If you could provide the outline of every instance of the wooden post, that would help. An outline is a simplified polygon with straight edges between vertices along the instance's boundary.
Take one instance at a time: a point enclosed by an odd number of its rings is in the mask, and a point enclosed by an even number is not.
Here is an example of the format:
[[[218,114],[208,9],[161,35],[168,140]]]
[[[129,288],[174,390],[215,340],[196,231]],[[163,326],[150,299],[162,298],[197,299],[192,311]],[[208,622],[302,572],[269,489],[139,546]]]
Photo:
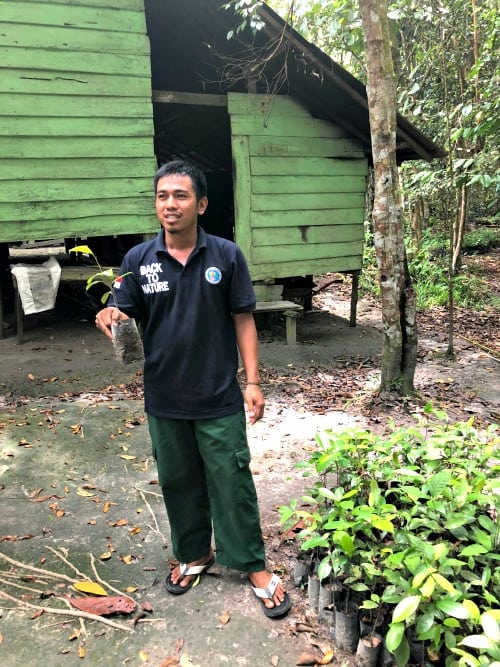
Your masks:
[[[351,295],[350,310],[350,321],[349,323],[350,327],[356,327],[357,311],[359,280],[360,271],[358,270],[351,273],[352,277]]]
[[[285,310],[284,313],[286,320],[286,337],[288,346],[296,346],[296,323],[298,315],[297,311]]]

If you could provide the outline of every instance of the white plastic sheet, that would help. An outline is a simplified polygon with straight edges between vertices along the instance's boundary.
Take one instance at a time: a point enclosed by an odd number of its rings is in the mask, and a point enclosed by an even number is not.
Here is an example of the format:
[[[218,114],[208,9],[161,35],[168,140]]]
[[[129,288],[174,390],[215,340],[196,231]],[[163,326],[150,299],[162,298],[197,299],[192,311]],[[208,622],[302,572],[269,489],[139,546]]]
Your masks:
[[[42,264],[35,265],[31,264],[17,264],[11,267],[11,272],[15,277],[20,298],[24,314],[28,315],[53,309],[55,305],[60,279],[61,269],[59,262],[53,257]]]

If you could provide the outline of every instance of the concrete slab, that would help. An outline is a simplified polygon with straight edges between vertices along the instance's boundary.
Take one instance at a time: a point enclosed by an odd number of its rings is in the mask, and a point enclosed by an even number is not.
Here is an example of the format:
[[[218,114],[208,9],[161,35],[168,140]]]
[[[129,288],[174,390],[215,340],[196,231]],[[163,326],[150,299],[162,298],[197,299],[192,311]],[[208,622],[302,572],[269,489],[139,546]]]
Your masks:
[[[98,665],[145,664],[158,665],[173,653],[178,639],[184,642],[182,650],[199,667],[282,665],[295,665],[306,639],[291,632],[305,595],[299,591],[289,590],[296,607],[288,619],[275,622],[266,618],[243,575],[217,566],[201,580],[201,584],[179,598],[168,595],[163,588],[168,559],[172,557],[165,510],[156,479],[156,473],[141,401],[89,399],[70,400],[35,398],[21,408],[0,412],[0,498],[1,502],[0,553],[20,563],[81,579],[73,567],[96,581],[91,562],[91,553],[100,578],[122,592],[129,587],[138,588],[131,594],[140,606],[148,602],[154,611],[134,626],[131,617],[113,617],[131,631],[116,630],[94,621],[84,621],[85,633],[71,640],[81,629],[79,619],[45,614],[34,618],[35,610],[20,611],[13,602],[0,598],[1,664],[17,667],[54,666],[75,664],[82,646],[85,651],[85,664]],[[66,607],[50,595],[76,594],[68,583],[13,565],[0,556],[0,590],[37,606]],[[284,466],[273,471],[282,503],[293,496],[294,474]],[[269,476],[256,476],[266,514],[277,501],[277,496],[269,491]],[[270,553],[270,564],[287,561],[287,554]],[[306,414],[299,417],[305,433],[313,427]],[[264,434],[257,429],[252,435],[257,448]],[[291,561],[289,571],[282,573],[290,590]],[[279,520],[275,511],[275,534],[277,538]],[[220,619],[227,613],[230,621],[223,625]],[[105,552],[112,552],[108,560],[99,559]],[[280,437],[270,447],[280,448]]]

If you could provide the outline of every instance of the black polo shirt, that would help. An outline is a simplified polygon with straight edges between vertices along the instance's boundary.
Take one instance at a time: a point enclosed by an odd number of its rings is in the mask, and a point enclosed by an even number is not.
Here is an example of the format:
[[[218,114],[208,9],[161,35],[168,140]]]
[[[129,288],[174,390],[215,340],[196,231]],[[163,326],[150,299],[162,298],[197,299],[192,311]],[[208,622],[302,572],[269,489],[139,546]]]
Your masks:
[[[232,313],[250,312],[255,309],[256,300],[247,264],[239,247],[233,242],[208,234],[199,226],[197,244],[185,266],[170,255],[165,246],[163,229],[154,240],[134,246],[125,256],[120,271],[123,278],[115,282],[114,299],[120,309],[143,323],[145,359],[144,370],[145,410],[156,417],[188,419],[214,418],[235,413],[243,406],[241,390],[237,381],[238,354]]]

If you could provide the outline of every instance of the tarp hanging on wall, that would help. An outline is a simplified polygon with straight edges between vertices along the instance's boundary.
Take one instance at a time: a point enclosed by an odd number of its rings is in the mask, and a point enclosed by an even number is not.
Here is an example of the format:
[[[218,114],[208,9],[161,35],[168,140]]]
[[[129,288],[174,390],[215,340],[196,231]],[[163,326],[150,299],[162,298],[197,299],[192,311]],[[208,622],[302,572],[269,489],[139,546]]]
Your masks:
[[[11,271],[15,278],[24,314],[28,315],[54,309],[61,275],[61,268],[57,260],[52,257],[41,265],[23,264],[19,264],[11,268]]]

